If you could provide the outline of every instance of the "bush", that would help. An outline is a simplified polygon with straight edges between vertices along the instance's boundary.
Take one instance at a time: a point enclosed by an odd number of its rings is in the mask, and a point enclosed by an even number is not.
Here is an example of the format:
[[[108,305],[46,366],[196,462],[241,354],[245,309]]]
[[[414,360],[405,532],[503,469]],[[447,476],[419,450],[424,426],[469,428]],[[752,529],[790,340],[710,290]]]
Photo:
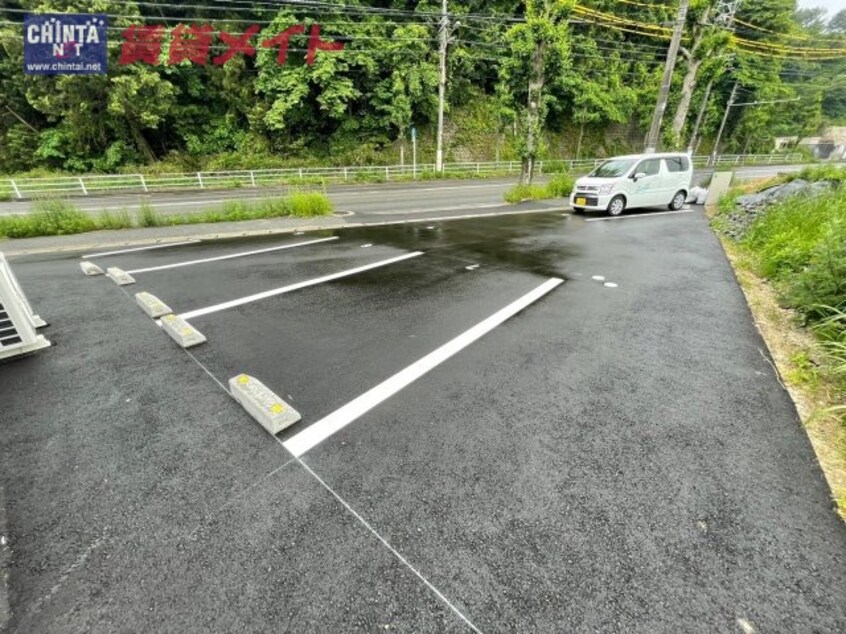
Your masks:
[[[559,173],[552,178],[546,185],[546,191],[548,195],[547,198],[564,198],[569,197],[575,185],[575,179],[567,173]]]

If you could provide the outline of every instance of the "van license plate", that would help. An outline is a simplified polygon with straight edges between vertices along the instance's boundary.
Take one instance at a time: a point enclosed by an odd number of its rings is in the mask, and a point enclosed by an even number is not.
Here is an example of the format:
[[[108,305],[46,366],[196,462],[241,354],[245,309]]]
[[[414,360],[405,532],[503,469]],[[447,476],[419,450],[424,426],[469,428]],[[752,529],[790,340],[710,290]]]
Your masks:
[[[587,202],[585,198],[576,198],[576,200],[575,201],[577,205],[585,205],[588,203]]]

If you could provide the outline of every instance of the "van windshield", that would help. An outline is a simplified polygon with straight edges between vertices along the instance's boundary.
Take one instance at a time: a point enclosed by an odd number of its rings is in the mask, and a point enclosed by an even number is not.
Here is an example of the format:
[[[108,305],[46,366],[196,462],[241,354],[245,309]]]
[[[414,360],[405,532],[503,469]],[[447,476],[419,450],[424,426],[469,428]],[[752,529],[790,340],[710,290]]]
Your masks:
[[[610,159],[599,166],[589,174],[590,177],[605,178],[616,178],[625,175],[632,167],[636,159]]]

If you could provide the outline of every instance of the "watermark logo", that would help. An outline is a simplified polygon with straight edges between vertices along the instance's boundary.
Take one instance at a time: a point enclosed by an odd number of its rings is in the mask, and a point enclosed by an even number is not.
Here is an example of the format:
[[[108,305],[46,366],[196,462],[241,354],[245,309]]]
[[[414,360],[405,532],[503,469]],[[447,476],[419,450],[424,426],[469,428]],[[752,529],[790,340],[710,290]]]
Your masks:
[[[107,35],[108,19],[105,14],[26,14],[24,22],[24,74],[40,75],[106,74],[107,70]]]
[[[215,32],[211,25],[178,25],[171,30],[167,60],[162,59],[162,51],[168,35],[168,29],[163,25],[133,25],[123,31],[123,40],[118,65],[138,63],[153,65],[174,65],[186,61],[199,65],[205,65],[211,60],[212,64],[219,66],[238,56],[255,58],[258,47],[277,50],[276,60],[281,66],[286,63],[292,37],[307,39],[305,62],[308,66],[314,65],[318,51],[343,51],[345,43],[321,39],[321,26],[317,24],[311,25],[308,35],[304,24],[292,26],[270,37],[261,38],[259,25],[251,25],[240,33],[218,32],[218,48],[222,49],[219,55],[211,55]],[[252,39],[258,35],[258,42]]]

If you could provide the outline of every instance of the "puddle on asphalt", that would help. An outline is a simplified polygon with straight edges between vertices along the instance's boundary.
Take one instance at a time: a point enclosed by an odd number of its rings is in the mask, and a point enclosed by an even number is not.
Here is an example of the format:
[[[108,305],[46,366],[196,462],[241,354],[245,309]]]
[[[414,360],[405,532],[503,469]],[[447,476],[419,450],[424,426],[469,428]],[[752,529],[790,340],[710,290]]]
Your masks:
[[[475,219],[376,226],[337,230],[332,233],[342,238],[395,247],[406,251],[421,250],[432,256],[439,256],[462,261],[462,268],[478,264],[480,270],[490,267],[504,268],[545,277],[560,277],[565,279],[564,262],[574,255],[574,248],[566,242],[563,226],[568,220],[552,215],[527,214]]]
[[[282,234],[236,237],[213,240],[204,240],[195,244],[175,247],[181,255],[195,251],[204,253],[211,247],[220,246],[234,251],[241,247],[254,249],[275,245],[286,239],[310,239],[334,236],[359,245],[389,246],[406,251],[420,250],[444,260],[451,260],[462,269],[476,265],[479,270],[493,267],[529,273],[544,277],[567,278],[564,268],[565,261],[576,253],[571,240],[568,244],[565,227],[569,220],[556,214],[527,214],[456,220],[418,222],[376,226],[343,228],[309,231],[299,235]],[[57,253],[17,258],[19,262],[79,259],[79,254]],[[156,255],[171,255],[175,252],[164,248]]]

